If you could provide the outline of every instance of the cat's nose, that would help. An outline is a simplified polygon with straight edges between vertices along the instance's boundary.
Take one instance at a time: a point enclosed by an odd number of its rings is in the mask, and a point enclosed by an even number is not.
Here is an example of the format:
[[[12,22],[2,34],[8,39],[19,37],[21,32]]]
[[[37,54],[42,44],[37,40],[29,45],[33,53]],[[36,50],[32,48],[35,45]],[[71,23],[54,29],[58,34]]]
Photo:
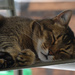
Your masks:
[[[49,50],[48,55],[53,55],[55,54],[51,51],[53,50]]]

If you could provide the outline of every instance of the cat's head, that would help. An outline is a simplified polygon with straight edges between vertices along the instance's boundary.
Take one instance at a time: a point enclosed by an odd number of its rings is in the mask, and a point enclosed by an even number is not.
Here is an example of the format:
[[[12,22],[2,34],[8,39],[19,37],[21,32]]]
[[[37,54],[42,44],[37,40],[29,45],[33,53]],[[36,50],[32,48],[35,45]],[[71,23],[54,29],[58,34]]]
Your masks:
[[[72,15],[72,11],[68,10],[66,11],[65,11],[61,13],[55,17],[51,19],[46,19],[35,21],[33,28],[32,26],[33,30],[33,41],[34,39],[36,43],[36,47],[35,48],[37,52],[38,56],[40,59],[40,60],[45,61],[50,61],[58,59],[67,59],[71,58],[71,56],[73,52],[72,41],[74,36],[72,31],[69,27],[68,24]]]

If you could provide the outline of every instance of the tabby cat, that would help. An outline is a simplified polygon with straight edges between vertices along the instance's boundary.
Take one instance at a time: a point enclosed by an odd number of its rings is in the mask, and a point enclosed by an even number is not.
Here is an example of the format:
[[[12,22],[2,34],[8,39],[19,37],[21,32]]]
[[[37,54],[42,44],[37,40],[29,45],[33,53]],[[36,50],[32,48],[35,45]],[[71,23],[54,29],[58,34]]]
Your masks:
[[[11,17],[5,18],[7,17],[0,16],[0,68],[5,68],[15,66],[26,66],[34,64],[38,59],[41,61],[48,62],[46,61],[51,61],[60,59],[62,60],[66,59],[70,59],[73,58],[74,47],[73,43],[74,35],[72,31],[69,27],[68,24],[70,20],[72,13],[72,11],[70,10],[66,10],[68,11],[65,11],[61,13],[55,17],[51,19],[34,20],[26,18],[18,17]]]

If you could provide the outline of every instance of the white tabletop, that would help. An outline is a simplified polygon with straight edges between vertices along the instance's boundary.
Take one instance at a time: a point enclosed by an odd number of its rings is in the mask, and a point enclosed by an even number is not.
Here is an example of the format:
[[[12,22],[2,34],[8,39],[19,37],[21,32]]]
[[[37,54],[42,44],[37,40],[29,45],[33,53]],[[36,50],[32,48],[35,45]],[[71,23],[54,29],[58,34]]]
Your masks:
[[[56,65],[44,66],[39,68],[44,68],[53,69],[66,70],[75,71],[75,62],[73,63],[69,63]]]

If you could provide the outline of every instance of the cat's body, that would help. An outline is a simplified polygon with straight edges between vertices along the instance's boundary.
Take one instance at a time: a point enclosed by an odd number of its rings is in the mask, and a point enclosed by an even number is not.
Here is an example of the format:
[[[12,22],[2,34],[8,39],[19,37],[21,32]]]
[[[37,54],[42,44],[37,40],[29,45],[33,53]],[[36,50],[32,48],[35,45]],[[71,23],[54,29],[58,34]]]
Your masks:
[[[9,67],[15,64],[18,66],[23,66],[23,65],[25,66],[30,65],[36,62],[37,57],[38,58],[42,61],[46,62],[47,61],[52,61],[58,59],[69,59],[73,58],[73,41],[74,37],[73,33],[69,27],[68,28],[68,23],[71,17],[71,11],[67,10],[69,11],[66,11],[62,13],[56,17],[52,19],[48,19],[38,20],[35,21],[35,20],[18,17],[15,17],[5,18],[1,16],[0,23],[0,61],[1,67]]]
[[[1,34],[0,32],[0,49],[1,47],[0,51],[3,51],[4,49],[4,52],[8,52],[9,54],[13,56],[13,58],[15,61],[16,63],[16,59],[19,54],[22,50],[29,49],[33,51],[34,51],[34,49],[32,39],[32,33],[31,26],[33,22],[33,20],[24,18],[16,17],[12,17],[10,18],[6,18],[3,23],[3,25],[0,30]],[[32,57],[33,61],[35,57]],[[33,64],[31,63],[27,65]],[[17,64],[19,62],[18,60]],[[29,58],[28,59],[29,61]]]

